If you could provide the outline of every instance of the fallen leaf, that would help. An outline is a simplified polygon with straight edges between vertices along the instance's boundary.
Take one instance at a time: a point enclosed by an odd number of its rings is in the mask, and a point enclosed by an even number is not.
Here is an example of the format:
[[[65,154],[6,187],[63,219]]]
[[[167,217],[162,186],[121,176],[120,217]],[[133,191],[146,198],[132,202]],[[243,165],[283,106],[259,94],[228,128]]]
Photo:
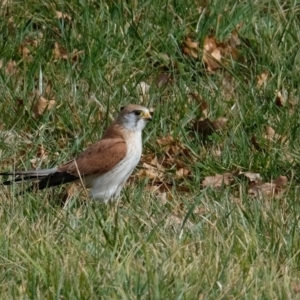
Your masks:
[[[282,188],[286,186],[288,182],[288,180],[286,176],[279,176],[279,177],[272,181],[272,183],[276,184],[277,187],[281,187]]]
[[[205,137],[206,136],[210,135],[218,130],[224,129],[225,128],[228,121],[228,119],[224,118],[219,118],[213,121],[212,121],[208,118],[207,118],[203,120],[199,119],[193,126],[194,130]]]
[[[285,105],[287,101],[287,97],[284,96],[281,92],[282,91],[278,91],[277,94],[275,101],[275,103],[276,105],[281,107]]]
[[[163,137],[159,139],[157,139],[157,141],[158,145],[163,146],[168,146],[174,144],[174,140],[172,136],[170,135]]]
[[[296,294],[299,294],[300,292],[300,284],[298,283],[296,283],[292,285],[293,292]]]
[[[286,139],[286,137],[284,137],[276,133],[276,131],[270,126],[266,126],[265,129],[265,133],[264,138],[271,141],[285,141]]]
[[[199,47],[199,43],[194,41],[190,38],[188,37],[183,43],[182,51],[185,55],[193,58],[196,59],[198,58]]]
[[[157,156],[153,153],[149,153],[151,154],[143,155],[141,159],[142,166],[147,167],[148,165],[152,167],[154,167],[161,171],[165,171],[165,169],[158,161]]]
[[[80,56],[83,52],[84,51],[79,51],[76,49],[71,52],[72,53],[68,53],[67,49],[61,45],[57,42],[54,43],[54,48],[52,52],[53,54],[54,62],[56,62],[61,59],[66,60],[71,60],[74,62],[78,61]]]
[[[23,58],[28,58],[29,56],[31,51],[30,51],[28,47],[24,45],[20,45],[19,48],[19,52]]]
[[[247,172],[239,172],[238,175],[241,175],[245,177],[251,182],[255,182],[257,183],[262,181],[262,178],[260,174],[259,173]]]
[[[132,176],[135,178],[147,178],[153,180],[163,180],[164,176],[165,168],[160,164],[159,163],[156,156],[152,153],[150,153],[150,154],[142,156],[141,161],[140,169]]]
[[[273,197],[280,194],[284,189],[288,182],[287,177],[283,176],[279,176],[279,177],[269,183],[255,182],[250,183],[248,192],[251,196],[260,197],[262,196]]]
[[[240,53],[237,47],[241,45],[240,35],[238,31],[243,25],[243,23],[239,23],[231,33],[229,37],[222,42],[218,41],[216,37],[212,33],[204,38],[202,52],[202,60],[208,72],[214,73],[218,69],[223,67],[223,65],[228,65],[232,60],[236,60],[240,59]],[[185,39],[182,45],[182,50],[184,54],[198,60],[200,51],[199,47],[199,43],[195,41],[189,37]]]
[[[253,145],[255,149],[259,151],[263,150],[263,149],[257,141],[256,137],[253,135],[252,134],[250,141],[252,145]]]
[[[214,121],[213,122],[215,129],[216,130],[221,130],[225,128],[227,124],[228,120],[227,118],[221,117],[219,118]]]
[[[216,70],[221,67],[221,63],[223,51],[224,44],[219,44],[214,36],[208,36],[204,38],[203,50],[203,54],[202,59],[206,67],[207,71],[212,72]]]
[[[155,84],[159,87],[161,87],[167,85],[170,81],[171,77],[170,73],[162,72],[160,72],[155,81]]]
[[[261,88],[262,86],[266,86],[267,80],[269,75],[268,71],[264,71],[259,75],[257,77],[257,88]]]
[[[217,42],[215,38],[216,37],[210,36],[206,36],[208,37],[205,37],[203,45],[204,51],[207,51],[205,52],[210,53],[214,51],[218,46],[217,47]]]
[[[153,168],[154,169],[141,169],[137,172],[136,172],[135,176],[141,179],[141,178],[158,179],[159,177],[159,172]]]
[[[72,19],[70,15],[66,13],[64,13],[60,11],[55,11],[55,14],[56,18],[61,19],[63,19],[67,21],[71,22]]]
[[[233,181],[234,177],[235,176],[231,173],[226,173],[222,174],[217,174],[213,176],[207,176],[202,182],[202,186],[204,187],[208,187],[208,186],[216,188],[219,188],[223,186],[224,185],[228,185]]]
[[[40,45],[43,40],[43,36],[44,37],[42,32],[38,32],[38,33],[34,35],[30,35],[24,38],[24,39],[18,49],[18,51],[22,57],[28,60],[30,60],[32,59],[32,55],[36,48]]]
[[[196,132],[204,136],[210,135],[215,132],[215,128],[214,123],[209,119],[207,118],[203,120],[199,120],[195,123],[194,123],[193,127]]]
[[[182,157],[191,157],[190,151],[178,140],[174,140],[172,136],[171,135],[167,135],[169,136],[163,137],[157,140],[158,145],[162,146],[164,150],[165,154],[167,154],[168,158],[174,162],[175,158],[179,156]]]
[[[180,168],[176,171],[175,178],[177,179],[181,179],[188,176],[190,174],[190,170],[186,168]]]
[[[54,61],[59,61],[57,60],[62,59],[67,60],[68,58],[68,54],[66,48],[62,47],[58,42],[55,42],[54,45],[53,53],[54,59]]]
[[[258,197],[259,196],[274,196],[275,190],[275,185],[271,183],[252,183],[254,184],[250,184],[249,193],[252,196]]]
[[[4,61],[2,58],[0,61],[0,69],[3,69],[4,67],[4,71],[6,75],[13,75],[17,73],[17,63],[13,60],[10,59],[7,63],[4,63]]]
[[[55,100],[48,100],[40,96],[36,102],[34,107],[33,110],[35,117],[37,118],[43,114],[46,109],[50,109],[54,107],[55,103]]]
[[[276,137],[276,133],[274,129],[270,126],[266,126],[265,129],[265,134],[266,132],[265,136],[267,139],[272,140]]]
[[[241,45],[241,42],[238,35],[238,31],[236,29],[232,31],[229,38],[229,46],[233,49],[234,49],[238,46]],[[238,26],[238,29],[242,28],[240,27],[242,26]]]

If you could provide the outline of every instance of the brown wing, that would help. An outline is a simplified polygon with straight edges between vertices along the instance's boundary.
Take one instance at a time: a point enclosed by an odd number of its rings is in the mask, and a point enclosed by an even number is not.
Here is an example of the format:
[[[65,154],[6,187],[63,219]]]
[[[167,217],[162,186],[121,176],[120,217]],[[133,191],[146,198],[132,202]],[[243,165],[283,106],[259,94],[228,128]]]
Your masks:
[[[90,175],[95,174],[102,174],[110,170],[122,160],[126,156],[127,148],[125,141],[121,138],[106,138],[92,145],[79,155],[76,159],[69,162],[63,165],[58,167],[58,172],[65,172],[77,177],[82,176]]]

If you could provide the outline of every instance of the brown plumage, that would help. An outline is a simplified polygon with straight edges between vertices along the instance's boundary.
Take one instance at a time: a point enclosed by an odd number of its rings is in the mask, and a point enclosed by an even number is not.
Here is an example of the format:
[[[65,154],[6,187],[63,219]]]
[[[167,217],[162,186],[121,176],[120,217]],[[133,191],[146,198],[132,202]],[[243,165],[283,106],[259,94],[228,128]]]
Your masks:
[[[9,184],[26,180],[37,180],[37,189],[42,189],[81,179],[87,188],[91,188],[91,195],[95,198],[105,202],[112,198],[116,198],[119,194],[126,181],[134,169],[141,157],[142,147],[141,133],[146,124],[151,118],[149,110],[143,106],[135,105],[128,105],[121,111],[116,119],[108,128],[103,135],[102,139],[89,147],[85,150],[76,158],[60,166],[50,169],[26,171],[5,172],[0,175],[10,175],[14,176],[14,180],[2,182],[5,184]]]

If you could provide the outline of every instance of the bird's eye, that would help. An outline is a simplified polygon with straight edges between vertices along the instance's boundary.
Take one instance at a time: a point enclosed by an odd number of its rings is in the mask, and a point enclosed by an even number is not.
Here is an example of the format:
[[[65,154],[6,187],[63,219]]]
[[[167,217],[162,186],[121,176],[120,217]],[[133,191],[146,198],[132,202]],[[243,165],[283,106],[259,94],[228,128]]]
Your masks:
[[[134,114],[138,116],[139,114],[140,116],[141,112],[140,110],[137,110],[133,111]]]

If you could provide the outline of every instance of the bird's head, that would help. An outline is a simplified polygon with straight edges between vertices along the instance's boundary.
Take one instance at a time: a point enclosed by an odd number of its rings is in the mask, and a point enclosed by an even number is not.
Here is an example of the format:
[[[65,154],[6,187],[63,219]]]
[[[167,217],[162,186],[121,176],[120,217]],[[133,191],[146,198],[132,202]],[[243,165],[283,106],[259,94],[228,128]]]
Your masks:
[[[134,131],[142,131],[146,125],[148,121],[149,121],[153,118],[152,117],[148,108],[138,105],[134,105],[132,104],[121,108],[121,111],[117,119],[127,130]]]

